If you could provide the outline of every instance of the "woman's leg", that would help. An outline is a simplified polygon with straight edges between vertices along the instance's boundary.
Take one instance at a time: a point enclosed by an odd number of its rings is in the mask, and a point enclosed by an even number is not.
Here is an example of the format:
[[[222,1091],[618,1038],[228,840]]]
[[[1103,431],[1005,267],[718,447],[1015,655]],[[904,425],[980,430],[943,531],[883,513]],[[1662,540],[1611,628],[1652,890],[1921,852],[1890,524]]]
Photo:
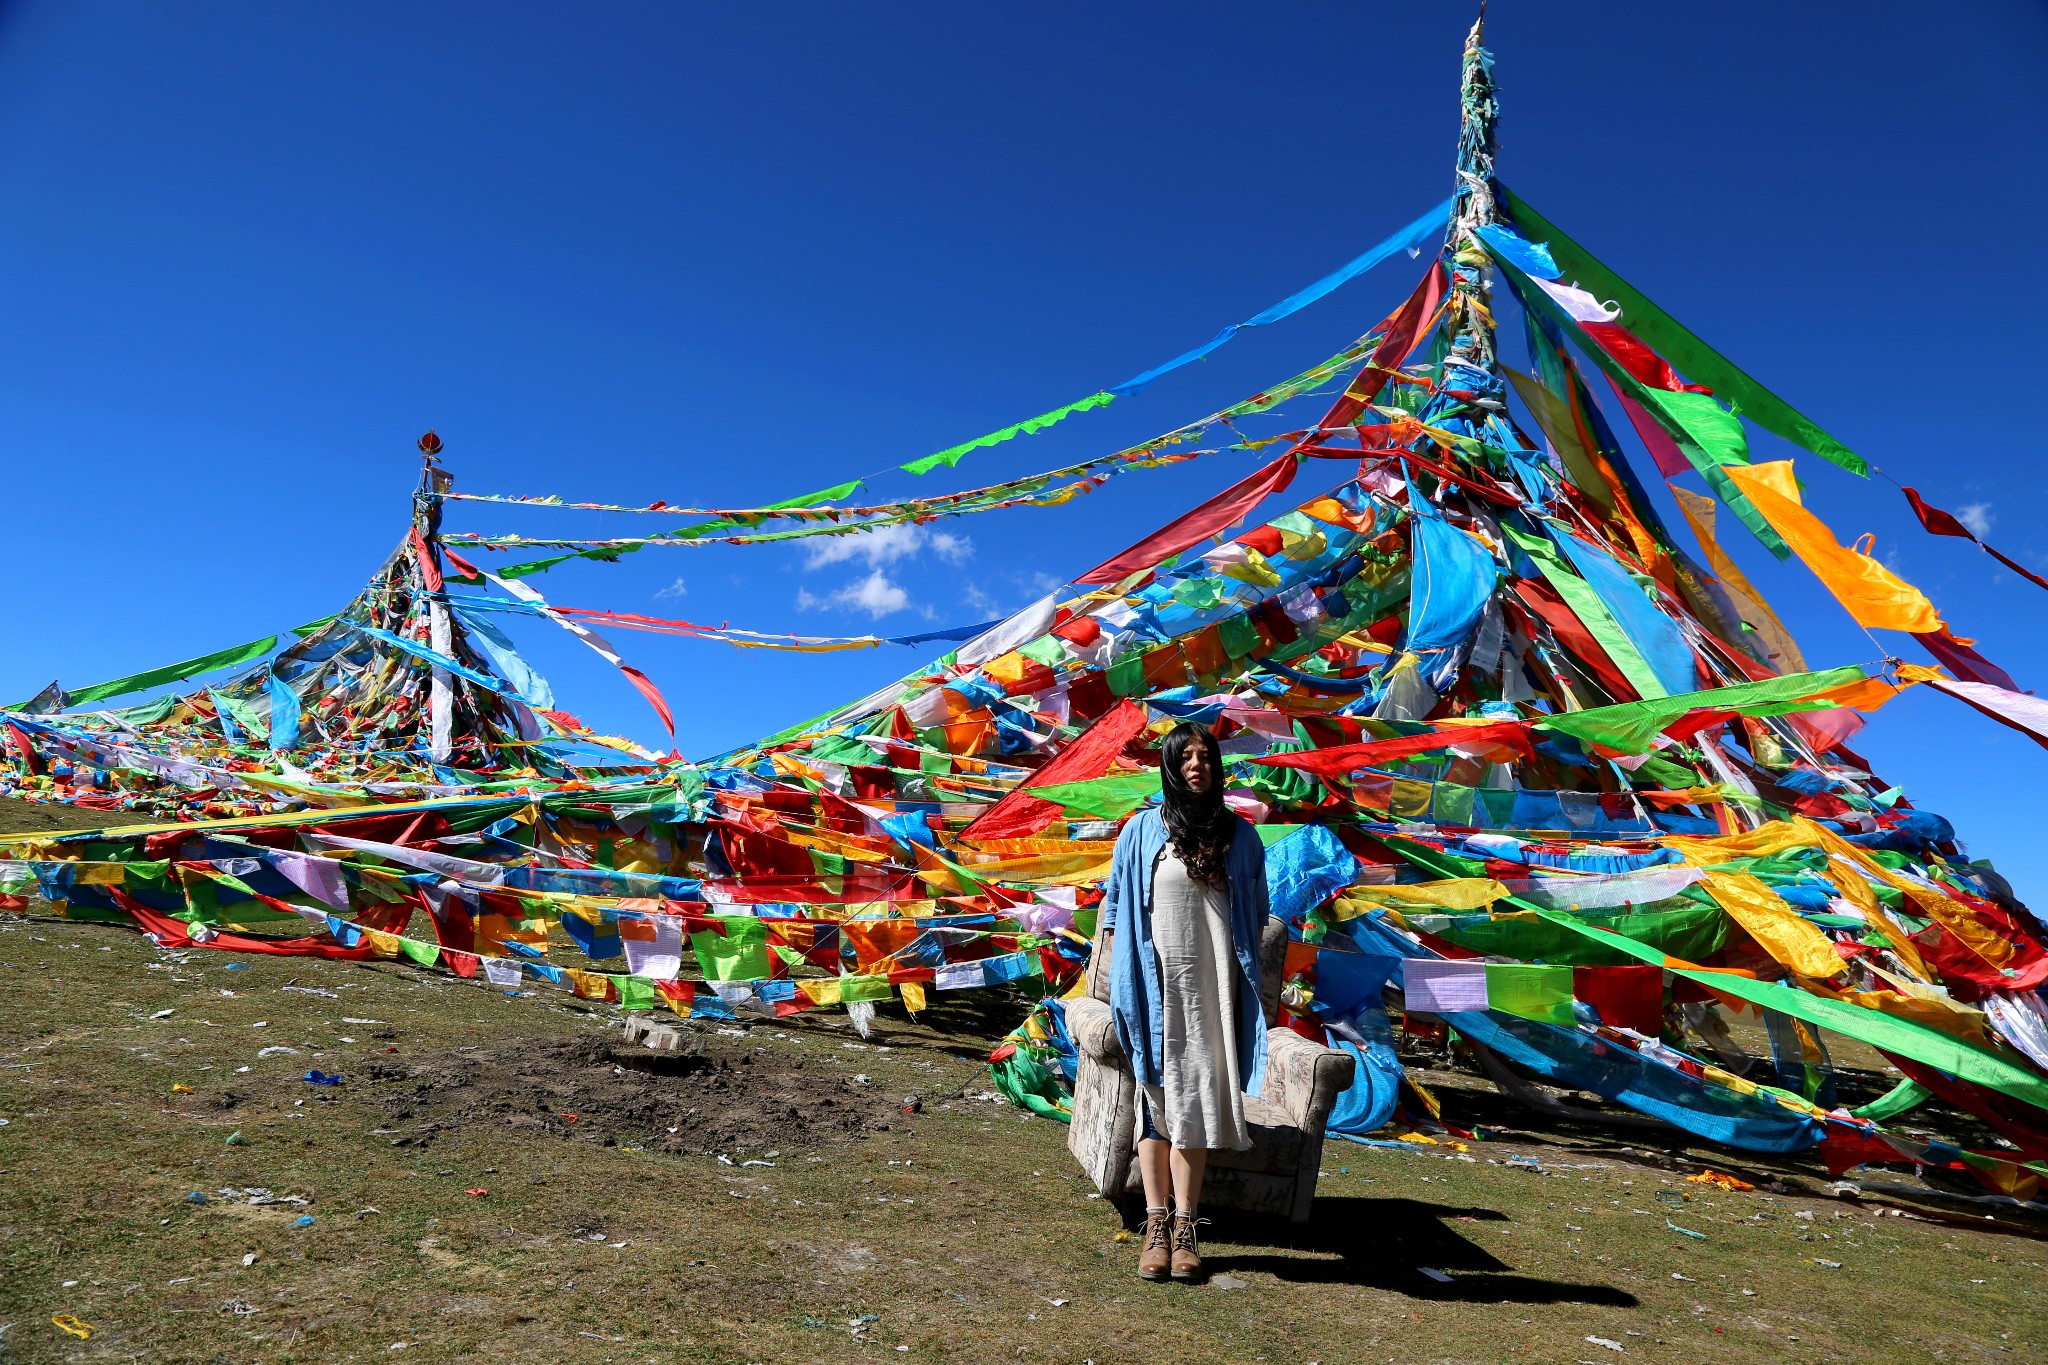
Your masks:
[[[1168,1207],[1168,1195],[1175,1182],[1170,1174],[1169,1155],[1171,1150],[1169,1142],[1164,1139],[1145,1138],[1138,1142],[1137,1153],[1146,1205],[1151,1209],[1164,1209]]]
[[[1208,1154],[1207,1148],[1184,1149],[1173,1147],[1170,1154],[1171,1182],[1176,1213],[1192,1219],[1197,1214]],[[1148,1203],[1151,1202],[1148,1183]]]

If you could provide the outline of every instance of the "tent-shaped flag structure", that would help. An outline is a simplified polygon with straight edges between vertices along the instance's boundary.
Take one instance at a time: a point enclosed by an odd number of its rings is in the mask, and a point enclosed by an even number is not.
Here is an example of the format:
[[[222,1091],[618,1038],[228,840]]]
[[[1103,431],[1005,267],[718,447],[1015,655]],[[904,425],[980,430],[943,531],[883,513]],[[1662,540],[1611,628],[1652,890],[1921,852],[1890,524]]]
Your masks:
[[[1930,685],[2039,738],[2041,709],[1946,626],[1922,594],[1834,534],[1805,504],[1790,462],[1751,462],[1751,426],[1858,476],[1864,461],[1656,307],[1495,178],[1491,62],[1475,30],[1466,50],[1456,192],[1447,207],[1242,327],[1272,322],[1418,244],[1424,269],[1401,306],[1338,355],[1208,417],[1095,461],[956,493],[855,504],[858,482],[755,508],[613,507],[690,525],[598,542],[444,531],[450,507],[592,505],[458,493],[431,457],[407,535],[362,595],[339,615],[237,648],[1,711],[14,796],[162,817],[143,827],[0,838],[0,895],[137,925],[165,944],[409,960],[513,990],[552,986],[633,1009],[773,1017],[1015,982],[1044,1001],[997,1055],[997,1075],[1021,1103],[1063,1117],[1066,1046],[1056,996],[1078,982],[1119,822],[1157,796],[1158,738],[1183,720],[1212,727],[1225,751],[1229,799],[1266,841],[1270,899],[1293,935],[1282,996],[1291,1026],[1355,1050],[1359,1080],[1333,1123],[1354,1135],[1385,1125],[1397,1102],[1387,1000],[1415,1025],[1453,1027],[1511,1093],[1535,1078],[1594,1093],[1729,1147],[1970,1170],[2000,1193],[2031,1197],[2048,1159],[2048,949],[2040,923],[1989,865],[1964,860],[1948,824],[1872,774],[1850,745],[1868,717],[1905,686]],[[553,604],[529,580],[565,564],[645,551],[847,534],[1004,508],[1056,509],[1116,476],[1232,455],[1255,465],[1217,494],[1009,619],[899,640],[774,635]],[[696,762],[591,735],[522,660],[508,633],[538,621],[598,650],[676,731],[668,700],[596,627],[760,648],[954,647],[890,686],[746,748]],[[1890,659],[1816,668],[1717,539],[1733,532],[1803,561],[1864,627],[1913,634],[1949,672]],[[1981,1118],[2010,1146],[1978,1153],[1887,1133],[1884,1120],[1931,1095]],[[1202,349],[1075,403],[903,467],[915,478],[1111,401],[1230,339],[1231,327]],[[1908,1081],[1860,1114],[1837,1108],[1828,1038],[1875,1047]],[[109,711],[92,703],[240,667],[224,682]],[[1761,1016],[1771,1055],[1747,1056],[1724,1024],[1729,1010]],[[1649,496],[1651,469],[1671,485],[1695,558]],[[556,552],[490,572],[474,562],[525,548]],[[1294,508],[1244,530],[1255,508],[1286,492]],[[1967,535],[1951,519],[1912,496],[1930,531]]]

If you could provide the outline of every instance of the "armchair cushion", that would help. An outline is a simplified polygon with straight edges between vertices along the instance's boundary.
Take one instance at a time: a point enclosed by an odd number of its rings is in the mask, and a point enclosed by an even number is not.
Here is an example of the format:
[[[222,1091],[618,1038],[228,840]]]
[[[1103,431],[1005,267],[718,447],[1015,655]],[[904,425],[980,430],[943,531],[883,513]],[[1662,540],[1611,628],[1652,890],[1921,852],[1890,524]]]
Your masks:
[[[1349,1053],[1319,1045],[1286,1028],[1273,1028],[1268,1035],[1268,1061],[1262,1097],[1295,1126],[1321,1133],[1337,1095],[1349,1087],[1355,1075],[1355,1064]]]

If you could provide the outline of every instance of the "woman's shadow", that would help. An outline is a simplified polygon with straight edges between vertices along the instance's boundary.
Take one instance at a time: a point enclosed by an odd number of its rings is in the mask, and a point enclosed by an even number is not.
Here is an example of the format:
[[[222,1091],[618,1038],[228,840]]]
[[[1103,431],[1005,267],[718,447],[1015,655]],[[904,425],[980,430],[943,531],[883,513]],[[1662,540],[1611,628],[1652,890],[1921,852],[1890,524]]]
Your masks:
[[[1215,1210],[1204,1240],[1204,1269],[1211,1276],[1258,1270],[1294,1282],[1351,1284],[1381,1289],[1419,1299],[1487,1303],[1578,1303],[1620,1307],[1637,1306],[1636,1295],[1609,1285],[1567,1282],[1513,1274],[1513,1268],[1449,1226],[1453,1221],[1506,1222],[1508,1216],[1496,1210],[1435,1204],[1412,1199],[1324,1196],[1316,1198],[1310,1223],[1299,1225],[1228,1210]]]

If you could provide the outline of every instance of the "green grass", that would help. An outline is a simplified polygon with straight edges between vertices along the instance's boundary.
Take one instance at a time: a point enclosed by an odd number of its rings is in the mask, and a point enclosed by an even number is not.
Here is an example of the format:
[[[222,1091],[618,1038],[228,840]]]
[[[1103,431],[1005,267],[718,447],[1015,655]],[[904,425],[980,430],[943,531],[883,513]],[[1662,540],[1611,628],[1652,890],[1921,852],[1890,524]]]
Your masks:
[[[131,932],[81,924],[0,922],[0,1323],[0,1360],[264,1361],[739,1362],[881,1360],[1241,1362],[2035,1360],[2048,1358],[2048,1251],[2026,1228],[1976,1214],[1885,1216],[1881,1206],[1825,1198],[1812,1163],[1731,1167],[1784,1192],[1726,1193],[1682,1178],[1725,1157],[1585,1134],[1526,1131],[1458,1153],[1330,1146],[1315,1221],[1306,1231],[1219,1218],[1206,1247],[1221,1282],[1194,1288],[1140,1283],[1117,1209],[1089,1198],[1058,1127],[986,1099],[985,1036],[884,1018],[865,1048],[836,1013],[747,1028],[744,1038],[694,1024],[709,1057],[771,1070],[796,1058],[892,1120],[859,1140],[728,1155],[776,1162],[753,1167],[647,1150],[620,1125],[481,1123],[442,1128],[422,1147],[400,1089],[368,1079],[373,1061],[421,1062],[493,1041],[592,1036],[606,1020],[551,994],[508,998],[482,987],[383,966],[190,954],[173,963]],[[1432,1074],[1451,1116],[1506,1112],[1475,1078]],[[262,1206],[221,1199],[221,1187],[260,1187],[313,1202]],[[93,1326],[90,1340],[68,1338],[49,1319],[68,1312]],[[310,1066],[344,1074],[345,1085],[323,1090],[299,1079]],[[1542,1170],[1502,1164],[1511,1153],[1536,1157]],[[894,1107],[912,1093],[925,1103],[914,1117]]]

